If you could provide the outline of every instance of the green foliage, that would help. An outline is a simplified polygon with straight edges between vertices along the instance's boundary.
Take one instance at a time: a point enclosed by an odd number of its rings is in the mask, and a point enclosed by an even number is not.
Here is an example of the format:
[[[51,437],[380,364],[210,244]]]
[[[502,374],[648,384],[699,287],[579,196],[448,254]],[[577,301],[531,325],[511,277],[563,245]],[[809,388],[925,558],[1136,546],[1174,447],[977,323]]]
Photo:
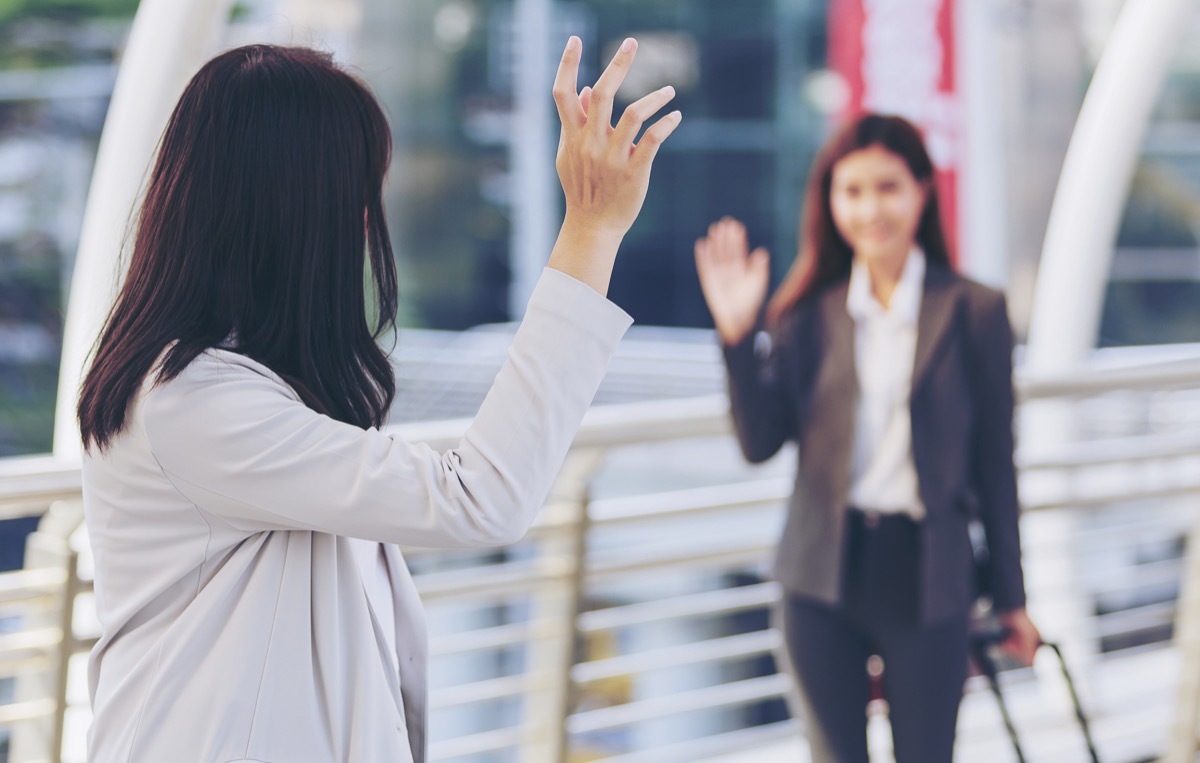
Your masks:
[[[92,18],[111,18],[132,17],[138,6],[138,0],[0,0],[0,25],[19,20],[31,18],[51,18],[67,20],[82,20]]]

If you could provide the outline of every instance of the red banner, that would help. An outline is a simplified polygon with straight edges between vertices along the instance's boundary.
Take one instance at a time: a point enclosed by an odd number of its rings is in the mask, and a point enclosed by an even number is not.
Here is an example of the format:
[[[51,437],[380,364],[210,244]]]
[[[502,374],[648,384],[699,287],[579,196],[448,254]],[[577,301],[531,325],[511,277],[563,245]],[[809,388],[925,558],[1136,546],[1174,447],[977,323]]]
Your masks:
[[[955,0],[829,0],[829,65],[845,82],[850,96],[840,117],[844,119],[865,111],[904,116],[921,129],[936,169],[936,179],[948,244],[957,260],[958,224],[957,203],[961,121],[955,69]]]

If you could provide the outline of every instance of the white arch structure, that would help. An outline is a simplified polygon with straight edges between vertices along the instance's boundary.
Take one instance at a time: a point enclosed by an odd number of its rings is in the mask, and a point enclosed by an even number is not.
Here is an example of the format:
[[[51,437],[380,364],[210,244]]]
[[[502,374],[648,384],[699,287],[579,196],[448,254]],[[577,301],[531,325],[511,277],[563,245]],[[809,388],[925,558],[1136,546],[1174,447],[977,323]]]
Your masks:
[[[1152,110],[1161,92],[1168,66],[1194,9],[1194,0],[1125,0],[1088,89],[1068,149],[1052,205],[1036,281],[1022,372],[1032,375],[1052,375],[1078,370],[1087,360],[1097,343],[1102,308],[1119,224]],[[1038,536],[1040,552],[1026,554],[1027,577],[1066,586],[1079,579],[1071,559],[1051,550],[1068,547],[1077,530],[1075,518],[1063,515],[1030,517],[1026,529]],[[1075,422],[1069,406],[1042,403],[1022,409],[1023,445],[1033,452],[1057,452],[1074,437]],[[1067,596],[1067,605],[1051,609],[1031,607],[1039,626],[1077,656],[1094,651],[1094,635],[1084,629],[1083,596]],[[1191,689],[1192,699],[1200,698],[1200,684]],[[1187,672],[1200,676],[1200,666]],[[1184,725],[1182,708],[1177,728]]]
[[[1024,367],[1033,372],[1067,371],[1079,367],[1095,345],[1116,235],[1149,118],[1162,87],[1170,60],[1195,9],[1194,0],[1126,0],[1088,89],[1066,156],[1052,207],[1037,276]]]
[[[120,255],[135,204],[161,134],[185,83],[214,51],[229,16],[230,0],[143,0],[139,4],[118,73],[100,141],[84,215],[66,313],[54,437],[54,456],[77,461],[81,450],[75,418],[75,405],[82,369],[122,277]]]

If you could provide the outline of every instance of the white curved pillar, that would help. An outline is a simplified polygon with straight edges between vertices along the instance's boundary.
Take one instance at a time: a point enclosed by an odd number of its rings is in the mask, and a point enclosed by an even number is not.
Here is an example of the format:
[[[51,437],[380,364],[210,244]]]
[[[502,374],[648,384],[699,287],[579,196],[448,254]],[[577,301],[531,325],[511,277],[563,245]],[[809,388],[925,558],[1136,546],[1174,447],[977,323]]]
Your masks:
[[[1196,0],[1126,0],[1088,88],[1068,149],[1052,206],[1035,285],[1023,373],[1037,375],[1075,371],[1085,363],[1095,346],[1117,232],[1147,125],[1174,53]],[[1022,532],[1032,540],[1023,561],[1030,591],[1054,589],[1061,593],[1056,603],[1031,595],[1030,612],[1046,637],[1059,642],[1070,659],[1079,660],[1095,653],[1099,641],[1088,616],[1089,596],[1081,585],[1083,575],[1071,550],[1080,530],[1073,511],[1022,517]],[[1056,454],[1077,438],[1075,408],[1069,402],[1044,401],[1023,405],[1021,414],[1023,449],[1036,454]],[[1089,687],[1085,679],[1080,688],[1086,699]],[[1051,667],[1042,662],[1038,672],[1049,672]]]
[[[513,25],[515,61],[514,80],[514,110],[509,140],[512,184],[512,210],[509,301],[508,312],[512,319],[520,319],[554,243],[562,208],[556,177],[554,148],[557,144],[557,135],[553,128],[556,118],[549,90],[554,78],[559,43],[565,44],[565,39],[552,41],[555,0],[515,0],[513,7]]]
[[[123,276],[122,249],[128,235],[132,236],[133,213],[160,137],[177,100],[190,77],[213,52],[229,18],[230,0],[143,0],[139,5],[117,76],[100,141],[87,201],[66,312],[54,436],[54,455],[76,461],[81,450],[74,409],[83,367]]]
[[[1037,276],[1024,367],[1031,372],[1065,371],[1079,367],[1095,345],[1116,235],[1151,112],[1158,97],[1171,58],[1195,9],[1194,0],[1126,0],[1088,89],[1067,153],[1052,207]]]

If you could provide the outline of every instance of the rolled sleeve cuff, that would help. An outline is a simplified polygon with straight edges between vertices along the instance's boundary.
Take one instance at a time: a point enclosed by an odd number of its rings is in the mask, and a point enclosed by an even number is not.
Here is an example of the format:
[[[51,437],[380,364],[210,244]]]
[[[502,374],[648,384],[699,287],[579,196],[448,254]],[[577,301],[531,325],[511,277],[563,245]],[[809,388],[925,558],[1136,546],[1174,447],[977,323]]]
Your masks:
[[[548,267],[543,270],[530,298],[528,309],[547,312],[585,331],[601,343],[614,348],[634,321],[625,311],[584,283],[558,270]]]

